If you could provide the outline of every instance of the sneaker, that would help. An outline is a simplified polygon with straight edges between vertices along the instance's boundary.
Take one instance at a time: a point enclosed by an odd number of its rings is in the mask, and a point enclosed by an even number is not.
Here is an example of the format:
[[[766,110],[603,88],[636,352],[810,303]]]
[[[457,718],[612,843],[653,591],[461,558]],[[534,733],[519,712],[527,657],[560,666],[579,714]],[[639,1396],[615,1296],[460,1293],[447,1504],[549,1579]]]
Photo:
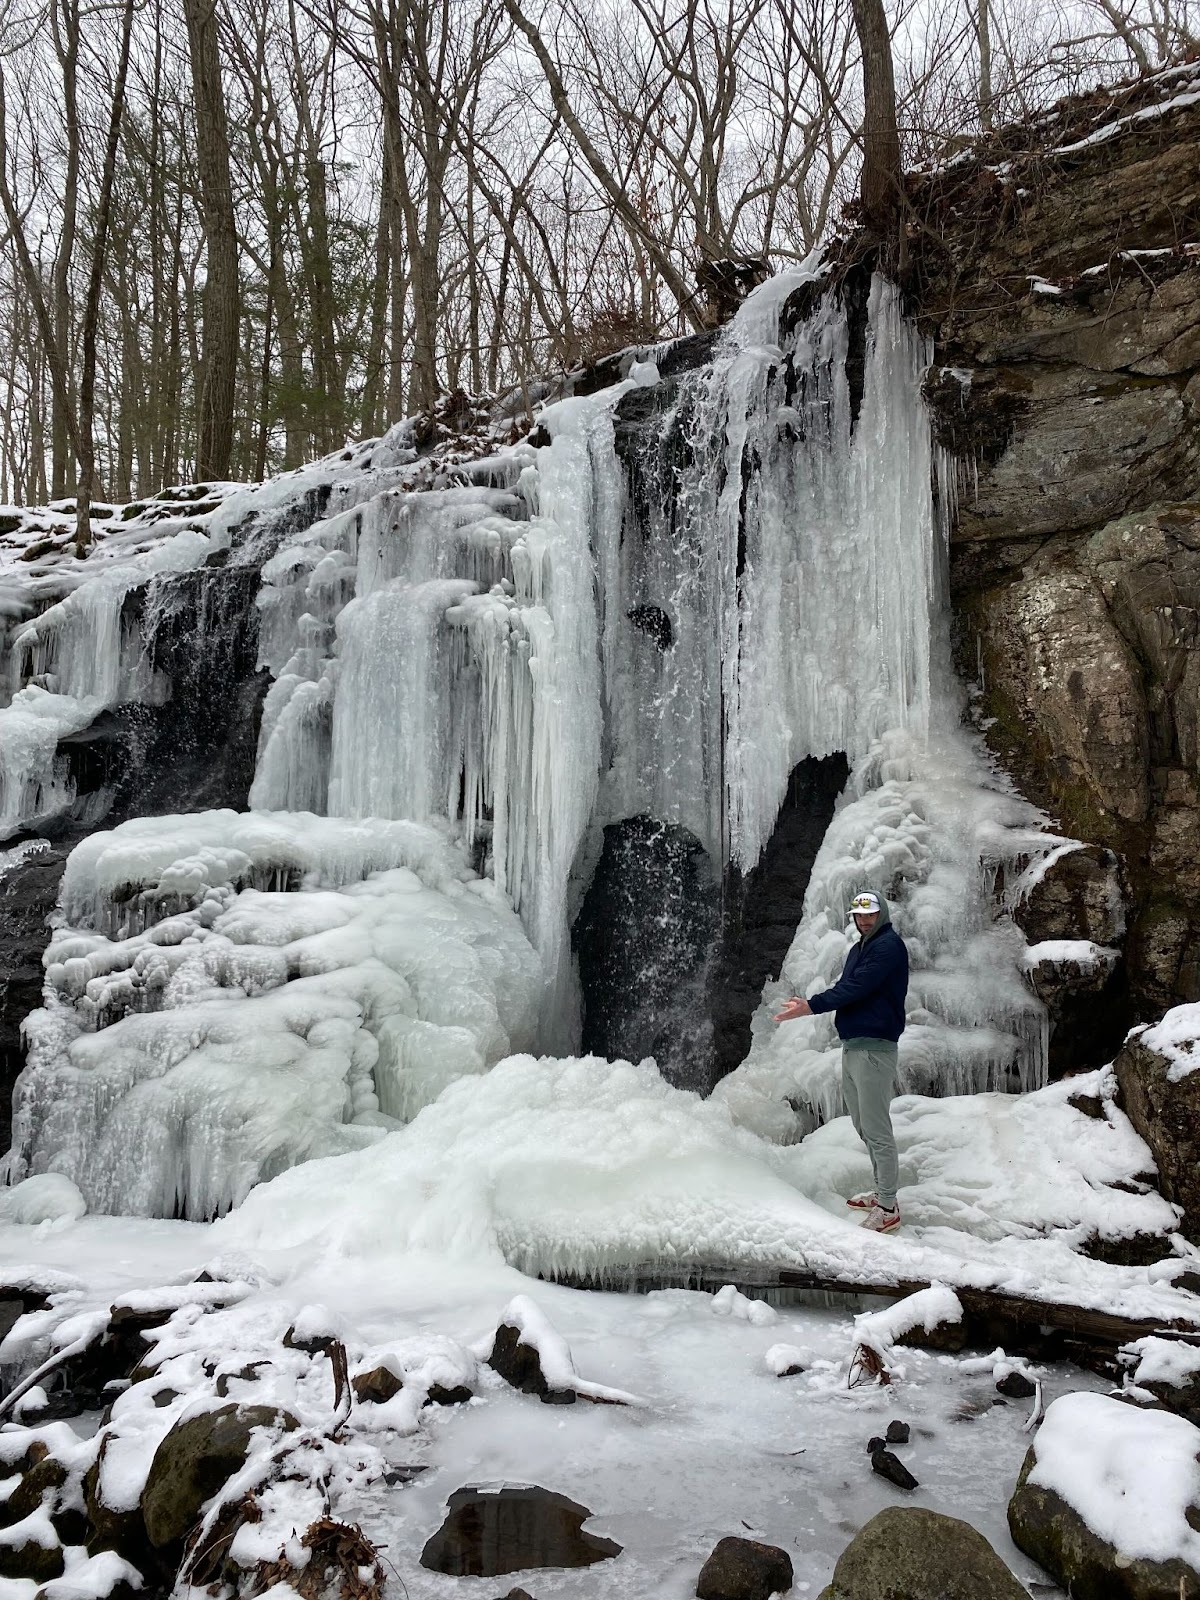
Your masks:
[[[866,1230],[884,1233],[895,1231],[900,1227],[901,1219],[898,1207],[890,1211],[886,1211],[876,1203],[862,1225]]]
[[[869,1211],[875,1208],[877,1204],[875,1192],[863,1192],[855,1195],[847,1199],[846,1204],[852,1209]]]

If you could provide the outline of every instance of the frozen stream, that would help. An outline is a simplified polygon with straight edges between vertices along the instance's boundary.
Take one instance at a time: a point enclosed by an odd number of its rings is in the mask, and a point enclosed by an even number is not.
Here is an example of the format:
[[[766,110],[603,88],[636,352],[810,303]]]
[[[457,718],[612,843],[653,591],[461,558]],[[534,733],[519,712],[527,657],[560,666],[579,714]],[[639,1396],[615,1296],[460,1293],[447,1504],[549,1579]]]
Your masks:
[[[370,1442],[395,1463],[429,1468],[406,1488],[369,1487],[336,1509],[382,1546],[389,1572],[388,1598],[493,1597],[518,1583],[543,1600],[590,1596],[691,1597],[699,1567],[719,1537],[737,1533],[780,1545],[793,1557],[797,1595],[817,1595],[854,1532],[887,1504],[916,1504],[964,1518],[979,1529],[1023,1580],[1046,1577],[1009,1542],[1004,1512],[1030,1437],[1022,1431],[1032,1403],[999,1400],[991,1374],[966,1371],[966,1358],[908,1350],[892,1388],[845,1386],[854,1327],[849,1311],[784,1308],[766,1325],[714,1314],[714,1296],[675,1290],[637,1296],[580,1292],[531,1281],[503,1267],[411,1257],[302,1272],[280,1289],[264,1288],[237,1309],[239,1327],[306,1313],[329,1318],[370,1345],[440,1334],[466,1344],[488,1333],[513,1295],[528,1293],[568,1342],[580,1375],[638,1395],[637,1407],[551,1407],[515,1392],[484,1370],[480,1394],[464,1407],[426,1409],[417,1435],[369,1434]],[[566,1494],[595,1512],[588,1528],[620,1542],[625,1552],[613,1562],[582,1571],[542,1570],[490,1579],[455,1579],[427,1572],[418,1563],[424,1542],[441,1524],[448,1494],[466,1483],[531,1482]],[[34,1241],[41,1266],[85,1276],[97,1298],[193,1271],[211,1255],[211,1230],[201,1226],[118,1219],[86,1219],[60,1232],[0,1229],[0,1276],[16,1269]],[[912,1441],[895,1449],[921,1484],[907,1496],[872,1473],[864,1445],[894,1417],[910,1422]],[[813,1365],[803,1377],[777,1378],[766,1368],[765,1352],[777,1342],[807,1348]],[[1072,1368],[1032,1368],[1043,1381],[1047,1401],[1070,1390],[1102,1388],[1100,1381]],[[13,1600],[32,1600],[33,1584],[12,1586]]]

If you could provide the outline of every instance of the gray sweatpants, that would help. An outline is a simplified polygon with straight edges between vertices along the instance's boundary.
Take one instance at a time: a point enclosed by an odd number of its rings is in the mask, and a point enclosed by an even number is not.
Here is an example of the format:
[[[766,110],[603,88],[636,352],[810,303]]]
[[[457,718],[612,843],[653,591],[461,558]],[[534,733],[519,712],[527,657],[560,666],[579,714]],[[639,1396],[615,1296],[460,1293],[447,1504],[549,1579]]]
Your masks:
[[[842,1049],[842,1093],[845,1106],[856,1132],[866,1145],[871,1159],[877,1201],[886,1210],[895,1209],[898,1180],[898,1158],[889,1109],[896,1088],[897,1048],[882,1041],[869,1048],[858,1044]]]

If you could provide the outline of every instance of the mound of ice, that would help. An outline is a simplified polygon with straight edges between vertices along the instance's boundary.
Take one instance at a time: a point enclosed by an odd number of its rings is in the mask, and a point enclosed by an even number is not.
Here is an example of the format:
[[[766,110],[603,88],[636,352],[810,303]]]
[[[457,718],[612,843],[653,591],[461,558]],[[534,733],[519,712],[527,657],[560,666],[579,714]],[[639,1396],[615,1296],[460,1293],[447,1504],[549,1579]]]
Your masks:
[[[0,1222],[33,1225],[45,1222],[72,1221],[86,1214],[87,1205],[78,1188],[70,1179],[57,1172],[49,1172],[23,1180],[10,1188],[0,1190]]]
[[[408,1126],[353,1157],[307,1164],[258,1189],[219,1226],[223,1242],[255,1253],[293,1246],[347,1257],[416,1249],[461,1258],[501,1255],[528,1273],[597,1272],[639,1261],[686,1259],[771,1260],[793,1240],[839,1232],[853,1251],[856,1229],[836,1223],[771,1169],[772,1149],[733,1126],[725,1108],[667,1085],[652,1064],[610,1063],[595,1057],[561,1060],[514,1056],[480,1079],[452,1084]]]
[[[316,817],[211,814],[136,821],[89,839],[71,856],[61,903],[82,925],[57,929],[47,953],[46,1006],[27,1020],[28,1060],[17,1087],[10,1177],[53,1170],[76,1182],[92,1208],[144,1215],[208,1217],[238,1203],[254,1183],[300,1161],[360,1148],[411,1116],[458,1076],[482,1073],[496,1060],[533,1041],[541,971],[514,911],[492,883],[476,878],[445,834],[413,823],[350,823]]]

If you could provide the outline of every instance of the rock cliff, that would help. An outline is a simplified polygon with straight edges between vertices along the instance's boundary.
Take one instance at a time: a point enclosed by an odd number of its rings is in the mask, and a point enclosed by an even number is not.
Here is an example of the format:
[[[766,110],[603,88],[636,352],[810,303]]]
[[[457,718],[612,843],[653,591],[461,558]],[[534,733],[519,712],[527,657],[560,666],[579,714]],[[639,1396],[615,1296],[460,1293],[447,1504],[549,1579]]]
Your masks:
[[[1125,985],[1111,1020],[1154,1017],[1168,1005],[1200,998],[1200,427],[1200,105],[1194,91],[1200,68],[1186,66],[1125,88],[1063,103],[1032,127],[1004,131],[946,170],[910,176],[915,307],[936,348],[927,387],[937,439],[958,463],[958,504],[949,560],[959,671],[979,687],[978,709],[990,743],[1027,795],[1048,808],[1066,831],[1116,854],[1127,910]],[[1085,937],[1069,896],[1047,937]]]

